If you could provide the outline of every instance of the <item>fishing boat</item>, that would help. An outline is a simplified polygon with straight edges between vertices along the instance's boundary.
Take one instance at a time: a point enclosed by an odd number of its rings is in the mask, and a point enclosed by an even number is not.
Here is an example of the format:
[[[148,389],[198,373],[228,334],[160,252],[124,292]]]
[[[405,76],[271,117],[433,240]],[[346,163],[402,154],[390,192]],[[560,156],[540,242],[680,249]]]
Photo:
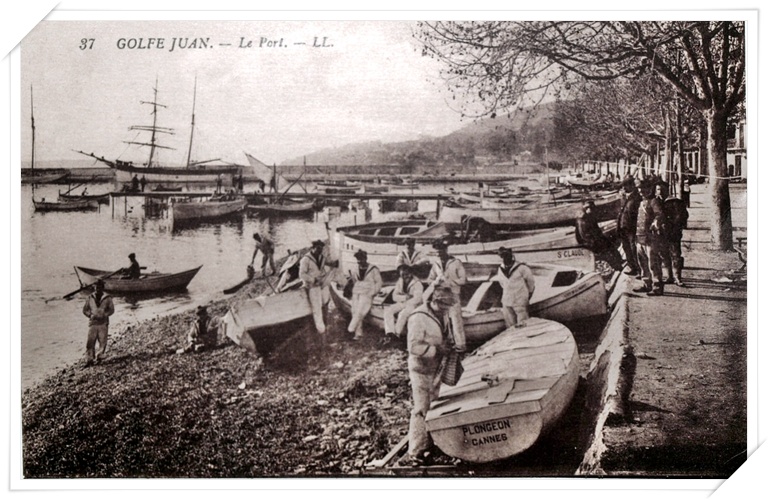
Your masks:
[[[117,294],[147,293],[172,291],[185,289],[198,272],[202,266],[178,273],[165,273],[155,272],[145,273],[138,279],[130,279],[126,277],[116,275],[112,272],[108,271],[75,266],[75,270],[79,281],[84,286],[93,284],[99,279],[103,279],[106,291]]]
[[[462,224],[438,222],[430,220],[402,220],[340,227],[332,234],[331,245],[339,256],[344,269],[353,268],[358,264],[354,254],[361,249],[367,252],[369,262],[383,270],[394,270],[397,256],[406,247],[406,237],[415,240],[418,249],[428,257],[437,257],[437,252],[431,247],[436,238],[451,241],[449,253],[463,262],[493,263],[498,262],[498,249],[504,247],[512,249],[521,261],[565,265],[587,271],[595,270],[595,254],[582,246],[577,240],[574,226],[538,229],[508,230],[480,221],[476,224]],[[615,232],[616,221],[612,220],[599,224],[606,235]]]
[[[327,194],[352,194],[360,192],[362,188],[362,183],[345,180],[327,180],[316,184],[316,190],[319,192],[323,192]]]
[[[216,194],[207,199],[198,199],[182,198],[172,199],[169,208],[171,215],[174,224],[190,221],[196,221],[227,216],[239,213],[243,211],[247,205],[246,199],[241,196],[230,194]]]
[[[31,129],[32,133],[31,142],[31,162],[29,168],[22,168],[21,175],[21,184],[39,184],[60,182],[69,176],[69,171],[64,169],[36,169],[35,146],[35,135],[36,129],[34,116],[33,91],[31,86],[30,91],[31,103]]]
[[[473,463],[484,463],[511,457],[528,449],[553,428],[569,407],[578,386],[579,374],[579,359],[577,346],[571,332],[561,323],[531,317],[523,328],[508,328],[462,360],[464,371],[456,386],[441,385],[439,394],[426,416],[426,428],[438,448],[449,456]]]
[[[180,192],[184,189],[180,186],[170,187],[171,186],[166,186],[162,184],[159,184],[153,188],[152,191],[155,192]]]
[[[416,189],[419,187],[419,183],[414,181],[407,181],[398,177],[388,180],[384,181],[385,184],[390,186],[390,188],[394,190],[399,189]]]
[[[81,201],[94,201],[99,204],[109,204],[110,194],[108,193],[96,194],[92,195],[88,194],[81,194],[61,193],[57,194],[60,201],[68,202]]]
[[[312,321],[312,312],[306,288],[299,288],[271,295],[264,295],[238,303],[232,305],[222,319],[224,334],[236,344],[255,354],[260,355],[258,347],[262,339],[272,333],[283,334],[296,331],[304,325]]]
[[[131,161],[111,160],[95,154],[82,151],[76,152],[92,158],[114,169],[117,183],[131,182],[134,177],[144,177],[146,182],[161,183],[206,183],[211,184],[220,182],[222,178],[233,178],[242,175],[243,166],[235,164],[212,164],[220,160],[191,161],[191,156],[195,122],[196,85],[193,100],[190,139],[188,152],[185,165],[179,166],[161,165],[157,162],[156,153],[158,149],[172,150],[174,148],[160,144],[157,137],[162,134],[169,135],[174,135],[173,129],[157,125],[158,108],[165,108],[166,106],[157,102],[158,86],[156,81],[154,88],[154,100],[140,102],[152,106],[152,125],[139,125],[131,126],[128,130],[149,133],[149,138],[143,141],[125,141],[126,143],[149,148],[149,155],[146,164],[135,164]]]
[[[292,200],[284,198],[273,203],[259,204],[247,204],[248,211],[266,214],[285,215],[300,215],[313,213],[315,209],[315,204],[314,200],[304,201]]]
[[[86,211],[98,209],[98,200],[85,200],[61,201],[51,202],[44,199],[38,201],[33,199],[34,209],[38,212],[61,212],[82,211]]]
[[[446,222],[460,222],[469,216],[481,218],[490,223],[503,226],[509,229],[523,229],[553,227],[574,224],[581,213],[581,203],[577,202],[567,203],[551,206],[542,206],[515,208],[483,208],[471,207],[450,201],[446,201],[440,212],[440,220]],[[591,197],[595,204],[594,214],[599,221],[606,221],[615,218],[620,204],[620,193],[613,192],[606,195]]]
[[[601,276],[595,272],[586,272],[562,266],[539,264],[529,264],[534,276],[536,287],[529,306],[531,316],[567,323],[586,318],[601,316],[607,312],[607,294],[605,284]],[[463,285],[461,293],[465,335],[469,344],[478,344],[486,341],[506,329],[501,309],[501,283],[490,277],[498,269],[498,265],[487,265],[468,263],[464,265],[467,275],[467,283]],[[373,304],[365,322],[379,329],[384,330],[384,309],[393,303],[392,294],[397,275],[394,271],[381,272],[384,285],[373,300]],[[343,295],[343,286],[333,282],[330,286],[331,296],[338,309],[351,315],[351,301]]]

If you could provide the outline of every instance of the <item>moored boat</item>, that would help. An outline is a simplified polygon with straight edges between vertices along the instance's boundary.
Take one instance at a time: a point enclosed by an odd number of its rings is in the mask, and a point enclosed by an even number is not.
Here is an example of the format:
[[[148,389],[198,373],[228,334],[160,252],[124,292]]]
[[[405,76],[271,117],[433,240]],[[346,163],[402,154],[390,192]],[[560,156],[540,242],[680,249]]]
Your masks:
[[[138,279],[130,279],[107,271],[75,266],[75,271],[82,286],[90,285],[103,278],[105,285],[105,290],[115,294],[149,293],[179,290],[184,290],[198,272],[202,266],[176,273],[165,273],[155,272],[145,273]]]
[[[291,215],[306,214],[314,212],[315,208],[315,203],[313,200],[307,201],[281,200],[280,202],[263,204],[248,204],[247,207],[249,211],[261,213],[282,215]]]
[[[37,169],[32,168],[30,169],[22,169],[21,180],[21,184],[43,184],[58,183],[68,178],[69,172],[62,169],[57,169],[54,171]]]
[[[529,264],[534,276],[536,287],[529,306],[531,316],[567,323],[580,319],[601,316],[607,312],[607,294],[604,281],[597,272],[584,272],[568,267],[540,264]],[[477,344],[486,341],[506,328],[501,309],[501,299],[502,291],[500,283],[489,277],[499,266],[467,263],[465,267],[467,274],[467,282],[462,288],[462,313],[467,343]],[[383,331],[385,308],[393,303],[391,296],[396,278],[396,273],[392,271],[381,272],[385,287],[374,297],[373,304],[365,322]],[[352,313],[350,299],[343,297],[343,286],[333,283],[330,287],[332,299],[338,308],[348,314]]]
[[[243,211],[247,204],[245,198],[241,196],[226,194],[228,195],[216,195],[212,196],[208,199],[202,200],[172,199],[170,206],[171,217],[174,223],[222,217],[235,214]]]
[[[418,200],[412,199],[403,200],[389,199],[379,200],[379,208],[381,212],[414,212],[418,211]]]
[[[39,201],[33,199],[34,209],[39,212],[66,211],[81,211],[94,210],[98,208],[98,202],[95,200],[84,200],[62,201],[50,202],[43,199]]]
[[[512,249],[521,261],[564,265],[588,271],[595,270],[595,255],[576,240],[575,227],[564,227],[507,231],[481,222],[478,230],[467,230],[465,225],[424,220],[403,220],[343,227],[337,228],[331,241],[341,260],[343,269],[356,266],[355,252],[360,249],[367,252],[369,262],[383,270],[394,269],[398,253],[405,248],[406,236],[414,239],[421,251],[429,257],[438,255],[431,245],[437,238],[451,241],[450,253],[463,262],[494,263],[498,261],[497,251],[502,246]],[[600,224],[608,235],[615,230],[616,223],[612,220]]]
[[[439,395],[426,415],[426,426],[435,444],[447,455],[469,462],[483,463],[514,456],[528,449],[556,425],[569,406],[577,389],[579,376],[579,359],[577,347],[571,332],[560,323],[532,317],[523,328],[509,328],[463,359],[464,372],[457,385],[450,387],[442,384]]]
[[[577,202],[563,203],[552,206],[537,206],[517,208],[483,208],[466,206],[455,202],[446,201],[440,212],[440,220],[446,222],[460,222],[467,217],[479,217],[490,223],[503,226],[510,229],[521,229],[554,227],[574,224],[576,219],[581,214],[581,204]],[[615,219],[621,199],[617,191],[603,196],[591,197],[595,204],[594,214],[600,222]]]
[[[76,195],[76,194],[63,193],[59,193],[58,197],[60,201],[70,202],[79,201],[95,201],[99,204],[109,204],[110,195],[109,193],[97,194],[93,195],[85,194]]]

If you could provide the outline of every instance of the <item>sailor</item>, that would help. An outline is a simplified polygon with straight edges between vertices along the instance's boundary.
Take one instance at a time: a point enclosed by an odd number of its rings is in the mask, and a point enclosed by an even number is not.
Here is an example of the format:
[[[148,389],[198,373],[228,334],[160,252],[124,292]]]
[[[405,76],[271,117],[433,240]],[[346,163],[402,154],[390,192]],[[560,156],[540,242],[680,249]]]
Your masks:
[[[122,268],[122,275],[130,279],[139,279],[141,274],[141,268],[138,262],[137,262],[135,253],[129,253],[128,257],[131,263],[128,268]]]
[[[374,298],[382,288],[382,279],[379,269],[375,266],[369,265],[367,261],[367,253],[360,248],[354,255],[358,262],[358,269],[350,270],[348,281],[353,283],[352,287],[351,308],[352,316],[348,328],[348,333],[352,340],[357,341],[362,339],[362,327],[364,319],[370,311]]]
[[[85,365],[89,366],[94,363],[98,363],[105,353],[107,347],[109,318],[114,312],[113,298],[104,292],[104,281],[100,279],[95,284],[95,290],[87,299],[82,310],[84,315],[89,318],[89,326],[86,347],[86,358]],[[95,355],[95,347],[97,340],[100,347],[100,352]]]
[[[406,248],[400,251],[397,256],[396,263],[396,268],[399,269],[401,265],[406,265],[412,268],[421,264],[428,263],[429,261],[425,254],[422,251],[415,248],[415,239],[411,237],[406,237],[405,242]]]
[[[334,275],[324,253],[325,247],[325,243],[320,240],[314,240],[310,251],[302,257],[299,266],[299,277],[307,291],[317,332],[322,336],[326,333],[326,328],[323,316],[323,306],[329,302],[330,298],[330,294],[328,286],[334,277]]]
[[[206,306],[201,305],[197,307],[195,320],[190,326],[188,332],[186,345],[175,352],[178,354],[189,352],[198,352],[207,348],[215,347],[217,340],[218,330],[221,323],[220,318],[216,316],[209,316]]]
[[[498,252],[502,260],[496,275],[492,280],[500,282],[503,292],[501,301],[504,320],[507,327],[517,326],[521,327],[525,325],[525,321],[529,318],[529,304],[535,289],[535,281],[531,269],[525,264],[517,261],[511,249],[501,247]]]
[[[413,401],[413,405],[410,418],[408,438],[409,446],[407,455],[400,461],[402,465],[423,465],[430,445],[430,438],[426,428],[425,418],[432,402],[439,397],[441,366],[444,355],[450,350],[448,340],[450,324],[449,311],[455,304],[454,294],[450,288],[438,286],[424,304],[417,308],[408,318],[407,327],[408,369]]]
[[[256,257],[260,250],[262,253],[262,261],[261,268],[262,276],[267,276],[266,273],[267,263],[270,267],[273,275],[277,273],[274,258],[275,245],[270,239],[265,236],[261,236],[258,232],[252,235],[256,245],[252,257],[251,265],[253,265]]]
[[[466,342],[461,307],[461,288],[467,281],[466,272],[462,263],[457,259],[448,254],[448,242],[444,240],[436,240],[432,247],[438,252],[438,257],[432,261],[432,266],[427,280],[430,284],[425,292],[425,296],[429,296],[436,287],[441,286],[447,287],[453,292],[454,300],[449,312],[453,330],[455,343],[459,350],[465,350]]]
[[[141,176],[140,183],[141,191],[144,192],[147,181],[144,175]]]
[[[402,264],[398,266],[400,276],[396,283],[392,294],[393,304],[386,307],[384,311],[384,320],[385,334],[387,338],[399,338],[403,335],[409,315],[418,307],[423,303],[423,286],[420,280],[414,277],[412,267],[406,264]]]
[[[140,182],[138,177],[136,173],[132,178],[131,183],[131,191],[134,192],[138,192],[140,188],[139,187]]]

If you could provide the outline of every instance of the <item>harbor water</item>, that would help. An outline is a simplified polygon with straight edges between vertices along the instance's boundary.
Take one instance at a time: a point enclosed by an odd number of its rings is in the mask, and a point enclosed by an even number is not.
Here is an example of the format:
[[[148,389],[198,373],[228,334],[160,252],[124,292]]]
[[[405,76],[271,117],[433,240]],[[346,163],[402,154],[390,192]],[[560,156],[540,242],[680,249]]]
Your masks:
[[[202,223],[175,230],[165,211],[151,217],[145,210],[143,197],[131,196],[114,198],[111,205],[101,205],[97,212],[35,212],[32,199],[54,201],[67,185],[42,185],[35,188],[26,185],[21,188],[21,386],[25,390],[59,369],[84,357],[88,321],[82,314],[84,292],[67,301],[61,297],[81,287],[73,266],[113,271],[129,265],[128,253],[134,252],[146,272],[178,272],[203,266],[185,291],[142,297],[115,297],[116,313],[111,317],[110,329],[114,332],[140,321],[162,315],[181,312],[224,297],[223,290],[244,279],[254,249],[253,232],[267,233],[276,245],[276,259],[285,256],[288,251],[308,247],[312,240],[328,238],[328,226],[366,223],[364,210],[343,210],[337,219],[328,209],[305,216],[264,216],[246,213],[212,223]],[[418,193],[445,193],[449,189],[476,190],[477,184],[436,183],[419,185]],[[371,221],[405,218],[407,213],[380,213],[377,200],[369,200]],[[116,191],[115,184],[88,184],[88,195]],[[421,200],[419,204],[419,213],[435,212],[436,201]],[[257,186],[245,185],[245,192],[253,192]]]

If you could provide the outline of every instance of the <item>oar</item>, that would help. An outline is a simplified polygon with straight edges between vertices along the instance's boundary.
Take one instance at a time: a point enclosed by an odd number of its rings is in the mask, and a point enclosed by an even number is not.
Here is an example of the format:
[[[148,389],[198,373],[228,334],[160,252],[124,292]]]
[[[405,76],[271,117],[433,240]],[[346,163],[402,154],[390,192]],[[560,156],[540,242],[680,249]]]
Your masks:
[[[62,297],[64,299],[68,299],[72,297],[82,291],[89,288],[96,283],[91,283],[93,284],[83,285],[78,289],[67,294]],[[105,276],[99,277],[99,279],[104,280],[122,271],[122,268],[109,274]]]

